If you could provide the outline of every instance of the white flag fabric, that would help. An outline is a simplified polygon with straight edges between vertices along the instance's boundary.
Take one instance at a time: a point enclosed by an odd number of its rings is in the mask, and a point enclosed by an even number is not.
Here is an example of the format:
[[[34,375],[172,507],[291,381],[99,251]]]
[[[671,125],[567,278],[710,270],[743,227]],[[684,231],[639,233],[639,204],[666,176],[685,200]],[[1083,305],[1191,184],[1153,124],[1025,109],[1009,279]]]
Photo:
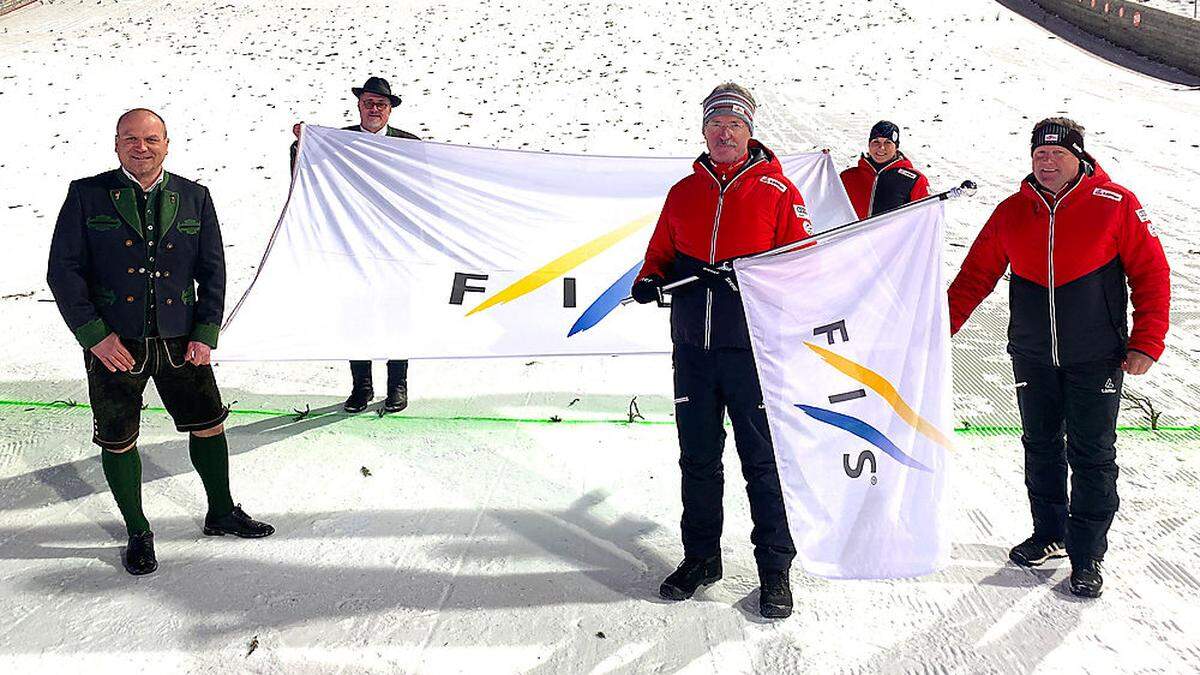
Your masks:
[[[253,283],[230,313],[216,355],[225,360],[371,359],[651,353],[671,350],[666,312],[650,307],[617,308],[621,298],[627,296],[669,187],[692,171],[691,159],[584,156],[485,149],[383,137],[371,134],[308,126],[303,131],[291,193]],[[828,154],[814,153],[779,158],[806,199],[815,228],[824,230],[856,219]]]
[[[776,455],[789,523],[801,565],[807,572],[831,578],[891,578],[923,575],[945,567],[950,554],[943,495],[951,443],[951,371],[948,311],[941,264],[943,205],[937,201],[884,217],[799,251],[735,262]]]

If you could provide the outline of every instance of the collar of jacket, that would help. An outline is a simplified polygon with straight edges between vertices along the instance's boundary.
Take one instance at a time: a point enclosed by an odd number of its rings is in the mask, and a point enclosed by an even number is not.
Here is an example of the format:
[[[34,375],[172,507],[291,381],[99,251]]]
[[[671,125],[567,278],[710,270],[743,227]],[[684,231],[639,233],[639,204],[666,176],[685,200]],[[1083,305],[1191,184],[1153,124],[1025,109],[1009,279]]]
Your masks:
[[[135,190],[140,190],[141,186],[127,177],[120,168],[111,172],[116,176],[115,187],[109,189],[109,194],[114,207],[125,223],[141,237],[145,238],[143,223],[137,204],[137,194]],[[160,239],[165,236],[173,225],[178,211],[179,197],[177,193],[169,189],[170,174],[163,169],[161,180],[154,189],[161,191],[158,203],[158,219],[160,226]]]
[[[901,168],[912,170],[914,168],[910,160],[902,153],[898,151],[896,157],[886,163],[881,165],[875,162],[869,155],[865,153],[860,156],[859,167],[877,174],[881,174],[885,171]]]
[[[1083,175],[1063,189],[1065,193],[1055,205],[1056,210],[1063,208],[1091,195],[1096,188],[1112,181],[1105,170],[1096,163],[1094,159],[1088,156],[1088,166],[1083,168]],[[1034,203],[1035,208],[1045,207],[1048,201],[1055,203],[1044,196],[1031,172],[1021,183],[1020,194]]]
[[[772,151],[757,140],[751,139],[748,148],[748,157],[745,163],[735,176],[741,176],[765,174],[782,173],[782,166]],[[694,173],[716,178],[718,174],[708,152],[704,152],[695,161],[693,167]]]

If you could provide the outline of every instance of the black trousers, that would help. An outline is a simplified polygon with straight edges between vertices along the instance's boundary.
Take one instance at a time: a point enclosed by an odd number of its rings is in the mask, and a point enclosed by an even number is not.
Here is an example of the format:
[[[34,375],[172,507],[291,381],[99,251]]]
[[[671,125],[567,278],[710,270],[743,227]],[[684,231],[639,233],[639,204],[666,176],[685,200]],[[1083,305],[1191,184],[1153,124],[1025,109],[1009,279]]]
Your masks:
[[[1072,564],[1102,559],[1107,549],[1107,534],[1120,502],[1117,494],[1116,425],[1120,404],[1123,372],[1117,360],[1057,367],[1014,358],[1017,399],[1022,421],[1025,456],[1025,480],[1031,506],[1035,536],[1064,541]],[[1068,467],[1070,471],[1070,492],[1068,498]]]
[[[350,365],[354,387],[362,386],[369,387],[373,386],[372,362],[365,360],[351,360]],[[408,360],[387,360],[388,388],[401,384],[406,384],[407,378]]]
[[[751,537],[759,570],[788,570],[796,552],[789,532],[767,419],[752,352],[741,349],[705,349],[677,343],[673,357],[676,422],[680,444],[683,514],[681,524],[684,551],[687,558],[719,555],[723,521],[722,501],[724,480],[722,457],[726,438],[724,418],[727,411],[731,421],[748,497],[753,525]]]

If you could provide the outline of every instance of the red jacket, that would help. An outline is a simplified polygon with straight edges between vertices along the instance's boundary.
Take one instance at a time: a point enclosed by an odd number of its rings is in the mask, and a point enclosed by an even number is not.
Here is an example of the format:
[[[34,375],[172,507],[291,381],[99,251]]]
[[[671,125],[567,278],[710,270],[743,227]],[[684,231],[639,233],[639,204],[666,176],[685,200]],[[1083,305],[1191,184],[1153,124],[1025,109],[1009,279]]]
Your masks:
[[[1113,182],[1098,165],[1091,176],[1085,175],[1055,198],[1044,195],[1028,176],[1017,193],[1000,203],[976,239],[949,291],[952,333],[957,332],[980,302],[990,293],[1006,268],[1011,266],[1009,350],[1014,355],[1055,365],[1124,358],[1127,349],[1139,351],[1157,360],[1161,355],[1169,322],[1170,286],[1168,262],[1149,218],[1134,194]],[[1129,297],[1126,283],[1133,294],[1133,333],[1127,331],[1126,306]]]
[[[899,152],[896,158],[879,169],[864,155],[860,159],[857,166],[846,169],[839,175],[859,218],[864,219],[893,209],[916,200],[929,196],[929,183],[925,176],[915,169],[909,159]]]
[[[644,263],[637,277],[657,275],[669,280],[690,277],[702,266],[756,253],[806,238],[812,229],[803,198],[796,187],[784,176],[780,163],[767,148],[752,139],[748,159],[727,181],[724,188],[707,153],[696,160],[693,173],[671,187],[649,244]],[[731,290],[711,291],[698,283],[679,288],[672,295],[672,336],[674,341],[708,348],[721,347],[750,348],[739,294]]]

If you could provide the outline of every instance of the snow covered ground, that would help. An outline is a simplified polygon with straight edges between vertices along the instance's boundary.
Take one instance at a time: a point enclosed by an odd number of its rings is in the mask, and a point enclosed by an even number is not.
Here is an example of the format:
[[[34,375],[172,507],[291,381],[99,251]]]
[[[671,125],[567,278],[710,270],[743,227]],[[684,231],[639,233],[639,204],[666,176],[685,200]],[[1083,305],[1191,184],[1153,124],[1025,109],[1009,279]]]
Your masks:
[[[1122,509],[1114,526],[1104,599],[1080,603],[1064,592],[1065,565],[1033,573],[1004,564],[1004,552],[1029,529],[1016,436],[963,433],[953,486],[955,563],[941,575],[897,582],[832,582],[795,572],[796,615],[779,623],[758,620],[747,508],[730,447],[725,580],[682,605],[659,602],[655,588],[678,560],[678,479],[666,357],[413,363],[413,406],[399,417],[336,414],[347,378],[345,364],[226,364],[217,368],[225,397],[240,411],[229,422],[235,497],[280,532],[259,542],[200,537],[203,496],[186,459],[186,442],[156,407],[144,415],[145,500],[159,547],[160,572],[134,580],[119,568],[123,533],[89,439],[90,418],[77,350],[42,281],[49,235],[68,180],[115,166],[108,135],[119,112],[140,104],[159,109],[173,141],[167,167],[210,186],[222,218],[233,298],[248,284],[286,193],[291,123],[347,124],[353,121],[349,90],[371,74],[387,76],[405,100],[391,122],[430,139],[481,146],[589,153],[691,156],[700,151],[698,103],[715,83],[731,78],[749,85],[760,100],[760,138],[783,153],[830,147],[841,165],[853,162],[873,121],[885,116],[904,126],[902,145],[940,190],[972,177],[981,190],[951,207],[948,265],[956,266],[988,212],[1028,172],[1028,128],[1040,117],[1069,113],[1088,127],[1089,150],[1153,212],[1174,270],[1175,303],[1168,353],[1149,376],[1129,383],[1162,410],[1165,425],[1200,424],[1200,251],[1195,132],[1200,94],[1098,61],[990,1],[799,0],[738,6],[677,0],[550,4],[521,0],[374,3],[351,10],[328,0],[228,3],[197,0],[57,0],[0,18],[0,229],[7,241],[0,257],[0,614],[0,664],[7,670],[562,672],[1135,672],[1187,672],[1199,669],[1200,518],[1192,514],[1200,473],[1200,436],[1193,431],[1122,434]],[[1011,378],[1002,346],[1003,287],[956,340],[956,419],[973,427],[1014,425]],[[648,421],[624,424],[633,395]],[[1132,411],[1122,423],[1143,426]]]
[[[1196,0],[1140,0],[1140,4],[1189,17],[1195,17],[1197,13],[1197,4]]]

